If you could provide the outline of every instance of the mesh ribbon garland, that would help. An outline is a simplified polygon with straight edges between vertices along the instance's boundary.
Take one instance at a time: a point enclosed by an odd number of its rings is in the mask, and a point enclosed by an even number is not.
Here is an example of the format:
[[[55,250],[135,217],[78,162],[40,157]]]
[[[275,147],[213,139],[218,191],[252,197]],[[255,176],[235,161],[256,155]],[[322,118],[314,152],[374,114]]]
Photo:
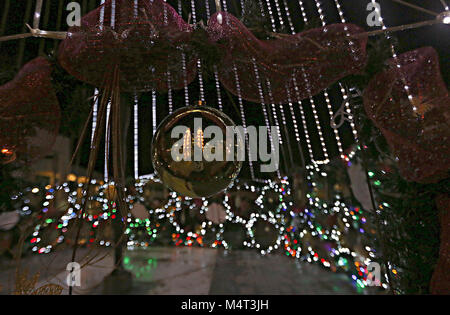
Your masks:
[[[447,295],[450,294],[450,196],[446,195],[441,195],[436,198],[436,202],[439,212],[441,228],[440,245],[439,258],[432,277],[430,288],[431,294],[443,294]]]
[[[233,94],[238,95],[235,78],[234,65],[240,80],[242,97],[246,100],[260,103],[261,99],[258,87],[258,83],[266,89],[266,80],[270,82],[273,100],[269,97],[269,93],[264,93],[264,103],[284,103],[288,102],[286,87],[290,90],[291,97],[294,102],[317,94],[335,82],[344,77],[361,71],[366,61],[366,50],[367,36],[361,36],[357,38],[346,38],[365,31],[353,24],[335,24],[320,28],[308,30],[294,35],[276,34],[277,39],[265,40],[260,40],[235,17],[227,12],[219,12],[211,17],[208,26],[209,39],[225,52],[219,66],[219,77],[222,84]],[[298,92],[294,88],[294,82],[298,83]],[[257,80],[256,72],[258,73],[260,80]]]
[[[80,80],[99,87],[104,87],[105,81],[112,76],[115,66],[119,66],[120,87],[121,91],[140,92],[156,89],[160,91],[167,91],[168,85],[167,71],[171,73],[170,79],[172,88],[177,89],[183,88],[185,84],[193,81],[196,75],[196,58],[191,54],[186,54],[186,73],[182,70],[184,46],[187,45],[192,34],[192,28],[176,12],[173,8],[162,0],[147,1],[141,0],[107,0],[103,5],[85,15],[81,20],[81,25],[70,28],[67,37],[61,44],[59,50],[59,60],[62,66],[71,74]]]
[[[2,160],[3,164],[6,158],[14,159],[16,158],[20,161],[30,161],[48,154],[55,141],[59,129],[60,117],[60,110],[57,98],[52,85],[51,78],[51,64],[44,58],[38,57],[25,65],[16,76],[13,80],[0,87],[0,145]]]
[[[430,47],[425,47],[400,55],[397,60],[391,60],[389,69],[375,76],[369,84],[364,93],[364,106],[369,117],[384,135],[392,151],[398,159],[399,171],[406,180],[422,183],[436,182],[448,176],[447,172],[450,166],[450,100],[447,89],[440,74],[438,56],[435,50]],[[408,89],[411,99],[409,99],[406,89]]]

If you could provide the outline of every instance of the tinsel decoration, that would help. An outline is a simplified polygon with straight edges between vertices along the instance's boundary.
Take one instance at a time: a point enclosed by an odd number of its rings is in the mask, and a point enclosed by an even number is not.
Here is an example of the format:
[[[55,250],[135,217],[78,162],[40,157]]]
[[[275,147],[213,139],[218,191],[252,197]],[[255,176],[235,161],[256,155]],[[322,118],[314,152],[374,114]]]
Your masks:
[[[58,133],[60,121],[60,109],[57,98],[52,85],[51,76],[52,65],[44,58],[38,57],[25,65],[19,72],[13,80],[0,87],[0,163],[4,164],[18,160],[22,162],[29,162],[49,154]]]
[[[107,0],[104,4],[81,18],[81,26],[71,27],[66,38],[59,47],[59,62],[68,72],[80,80],[98,87],[104,87],[107,80],[112,77],[115,67],[118,67],[119,77],[119,83],[121,91],[140,92],[156,89],[160,91],[167,91],[169,81],[172,89],[180,89],[195,79],[197,59],[192,55],[186,55],[183,47],[187,45],[192,34],[192,27],[181,18],[171,6],[162,0],[146,1],[122,0]],[[185,59],[186,73],[182,70]]]
[[[432,294],[449,295],[450,293],[450,195],[439,195],[436,199],[437,209],[438,207],[441,228],[440,237],[440,245],[439,258],[431,280],[430,290]]]
[[[407,180],[422,183],[435,183],[447,177],[450,164],[450,100],[446,86],[440,74],[438,56],[435,50],[430,47],[425,47],[401,55],[389,61],[389,68],[373,78],[364,92],[364,105],[366,113],[383,134],[387,141],[391,150],[398,160],[399,173]]]
[[[220,81],[229,91],[236,95],[240,92],[244,100],[260,103],[263,97],[265,103],[288,103],[287,87],[290,92],[292,101],[298,101],[315,95],[343,77],[360,72],[365,65],[367,36],[363,35],[364,30],[353,24],[335,24],[302,32],[294,35],[280,34],[273,34],[274,39],[260,40],[237,18],[226,12],[218,12],[210,18],[208,25],[209,40],[219,46],[221,51],[225,52],[218,68]],[[271,93],[264,93],[260,96],[260,86],[266,90],[268,81],[271,86]],[[236,84],[236,75],[240,78],[241,85],[238,93]]]
[[[36,288],[38,282],[40,277],[40,273],[36,273],[28,280],[28,270],[21,271],[17,270],[16,275],[15,289],[13,294],[16,295],[61,295],[62,291],[63,291],[63,287],[55,284],[46,284],[40,287]]]

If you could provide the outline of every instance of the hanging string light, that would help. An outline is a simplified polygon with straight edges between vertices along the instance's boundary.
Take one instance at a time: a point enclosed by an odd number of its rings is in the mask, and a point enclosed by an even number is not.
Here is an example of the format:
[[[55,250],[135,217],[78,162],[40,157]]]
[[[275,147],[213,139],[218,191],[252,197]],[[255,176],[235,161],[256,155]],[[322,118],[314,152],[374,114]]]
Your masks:
[[[243,128],[244,128],[246,146],[248,151],[249,161],[250,170],[251,174],[251,178],[254,179],[255,177],[253,165],[253,158],[251,154],[251,151],[249,147],[249,137],[247,131],[247,126],[245,114],[241,92],[240,82],[236,66],[232,67],[235,75],[236,87],[238,94],[238,99],[241,116]]]
[[[169,71],[167,71],[167,76],[168,96],[168,102],[169,114],[172,114],[173,112],[173,95],[171,77],[171,72]],[[167,6],[164,6],[164,24],[167,25],[168,25],[168,19]],[[137,4],[137,2],[139,0],[135,0]],[[167,0],[164,0],[164,2],[167,2]]]
[[[153,136],[156,132],[157,128],[157,97],[156,90],[152,90],[152,113],[153,131]]]
[[[204,83],[203,82],[202,68],[201,61],[199,60],[197,61],[198,75],[200,91],[200,100],[205,103]],[[196,11],[195,0],[191,0],[191,7],[192,15],[192,19],[194,26],[197,22],[197,16]]]
[[[190,106],[189,95],[189,89],[188,87],[187,76],[186,57],[185,53],[183,51],[182,56],[182,68],[184,76],[184,88],[185,102],[185,106]],[[181,0],[178,0],[178,12],[181,17],[183,12],[182,8],[182,4]]]
[[[134,177],[136,181],[139,177],[139,143],[138,138],[139,134],[138,109],[138,96],[136,95],[134,96],[133,117],[134,137]]]
[[[252,60],[257,85],[260,98],[261,102],[261,106],[263,113],[268,134],[270,144],[272,152],[274,152],[274,147],[272,134],[269,121],[268,114],[266,109],[266,105],[264,101],[264,97],[261,80],[259,74],[259,72],[258,67],[254,58]],[[277,175],[280,179],[281,175],[278,167],[277,170]]]
[[[217,67],[215,64],[213,67],[214,72],[214,76],[216,88],[217,98],[218,106],[221,111],[223,110],[222,100],[221,93],[220,82],[219,80]],[[211,16],[211,14],[209,2],[208,0],[205,0],[206,9],[207,19],[209,20]]]

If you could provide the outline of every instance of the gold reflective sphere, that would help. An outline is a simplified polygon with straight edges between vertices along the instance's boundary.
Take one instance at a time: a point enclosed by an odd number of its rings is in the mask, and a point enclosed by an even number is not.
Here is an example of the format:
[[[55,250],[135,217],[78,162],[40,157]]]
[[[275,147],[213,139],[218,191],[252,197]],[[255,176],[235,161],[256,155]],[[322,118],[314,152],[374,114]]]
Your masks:
[[[234,122],[226,115],[220,111],[213,108],[202,106],[193,106],[179,109],[162,121],[154,136],[152,146],[152,162],[155,170],[164,184],[171,189],[182,195],[194,198],[210,197],[226,189],[238,175],[241,169],[245,155],[245,146],[242,134],[238,132],[233,133]]]

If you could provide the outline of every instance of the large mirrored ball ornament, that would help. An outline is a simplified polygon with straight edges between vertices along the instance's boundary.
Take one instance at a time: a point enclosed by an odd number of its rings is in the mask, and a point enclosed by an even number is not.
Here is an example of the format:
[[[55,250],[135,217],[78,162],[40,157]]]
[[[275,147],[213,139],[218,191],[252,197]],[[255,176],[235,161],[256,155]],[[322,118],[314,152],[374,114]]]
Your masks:
[[[237,177],[241,169],[245,155],[245,147],[243,135],[228,116],[216,109],[204,106],[183,107],[170,115],[162,121],[154,136],[152,146],[152,162],[155,170],[164,184],[171,189],[181,195],[193,198],[210,197],[226,189]]]

